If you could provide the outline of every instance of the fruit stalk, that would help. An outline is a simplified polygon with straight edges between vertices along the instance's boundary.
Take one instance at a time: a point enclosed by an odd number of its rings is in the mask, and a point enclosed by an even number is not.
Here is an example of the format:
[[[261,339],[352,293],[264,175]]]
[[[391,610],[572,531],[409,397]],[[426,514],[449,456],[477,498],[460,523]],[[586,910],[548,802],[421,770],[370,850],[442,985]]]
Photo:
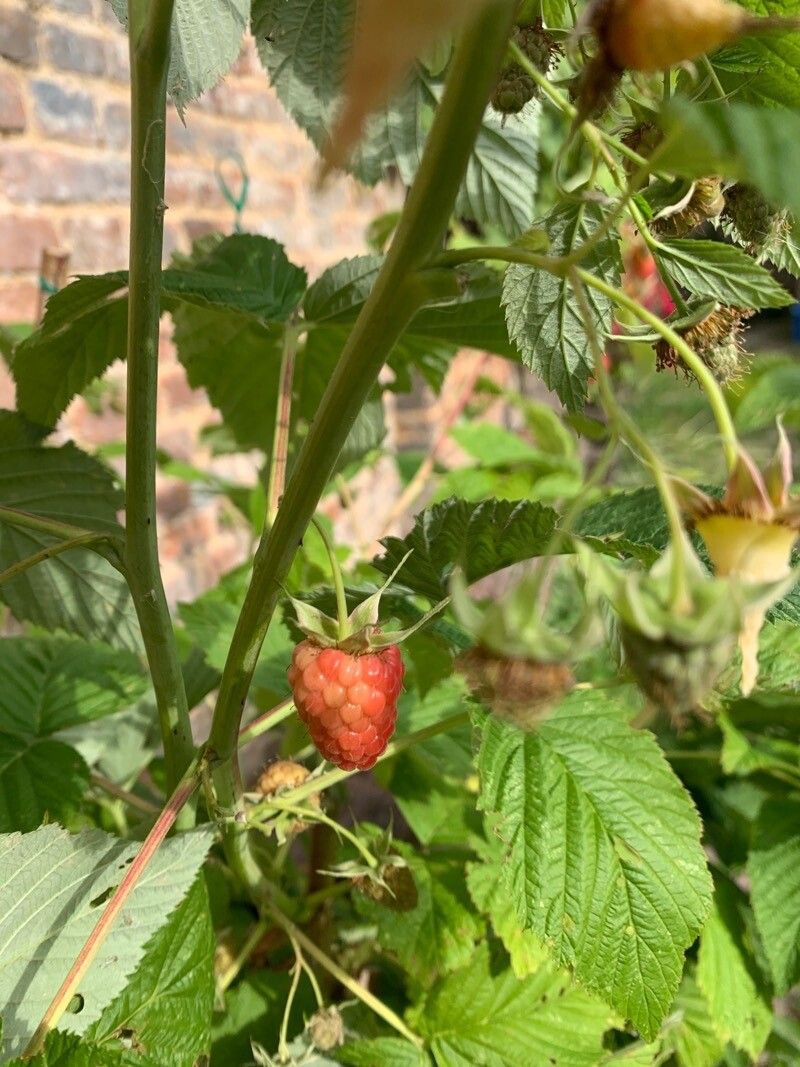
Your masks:
[[[241,810],[241,784],[236,751],[239,725],[259,653],[280,593],[280,588],[333,469],[338,454],[391,349],[419,307],[425,303],[428,291],[416,275],[437,252],[447,227],[461,180],[506,48],[517,4],[510,0],[488,6],[462,35],[422,160],[391,247],[373,289],[349,337],[297,461],[274,524],[258,546],[251,581],[223,671],[209,742],[218,760],[214,773],[216,800],[224,815],[235,817]],[[226,849],[241,872],[256,871],[243,834],[235,824],[226,823]]]
[[[154,688],[165,755],[168,788],[174,788],[194,755],[185,688],[159,567],[155,495],[157,386],[165,175],[166,99],[174,0],[134,0],[130,6],[131,113],[132,133],[131,178],[131,219],[127,364],[126,467],[126,514],[125,571],[137,613]]]

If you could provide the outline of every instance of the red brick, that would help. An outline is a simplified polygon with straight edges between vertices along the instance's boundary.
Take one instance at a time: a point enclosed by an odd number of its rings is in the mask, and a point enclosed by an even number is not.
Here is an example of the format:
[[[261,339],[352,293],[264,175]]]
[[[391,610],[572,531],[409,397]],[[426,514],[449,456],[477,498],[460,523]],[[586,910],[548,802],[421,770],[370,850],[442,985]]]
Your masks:
[[[14,201],[32,203],[63,203],[102,202],[127,203],[129,192],[128,161],[109,157],[91,158],[71,154],[68,150],[42,149],[10,143],[0,143],[0,182],[7,196]]]
[[[166,520],[171,520],[187,511],[191,504],[191,490],[188,483],[178,478],[159,476],[157,480],[156,499],[157,510],[160,518]]]
[[[20,79],[10,71],[0,70],[0,133],[22,133],[26,127],[26,117]]]
[[[226,80],[220,83],[203,98],[203,109],[218,114],[254,122],[286,121],[286,112],[269,86],[265,75],[262,89],[254,89]]]
[[[102,123],[98,132],[98,142],[110,148],[127,150],[130,142],[130,108],[127,103],[113,102],[106,106],[103,113]]]
[[[30,9],[12,7],[4,3],[0,9],[0,18],[2,22],[2,32],[0,32],[0,56],[13,62],[32,67],[38,62],[38,51],[36,39],[37,29],[37,21]]]
[[[62,225],[63,242],[71,251],[70,268],[75,271],[97,273],[126,268],[128,260],[128,238],[127,221],[117,217],[92,213],[65,219]]]
[[[44,133],[54,138],[62,138],[78,144],[93,144],[97,137],[96,114],[93,98],[87,93],[66,88],[57,82],[47,79],[34,79],[30,85],[37,123]]]
[[[179,164],[167,170],[165,199],[168,205],[180,206],[185,205],[202,205],[204,209],[222,208],[226,205],[213,170]]]
[[[0,216],[0,270],[9,271],[35,271],[39,269],[42,249],[49,246],[54,246],[59,243],[54,226],[48,219],[41,215],[16,215]]]
[[[45,29],[45,39],[47,52],[53,65],[59,69],[88,75],[103,76],[106,72],[106,58],[103,38],[79,32],[60,24],[50,24]]]
[[[38,306],[38,288],[36,282],[32,280],[19,280],[4,284],[0,281],[0,322],[13,323],[25,323],[34,321]]]

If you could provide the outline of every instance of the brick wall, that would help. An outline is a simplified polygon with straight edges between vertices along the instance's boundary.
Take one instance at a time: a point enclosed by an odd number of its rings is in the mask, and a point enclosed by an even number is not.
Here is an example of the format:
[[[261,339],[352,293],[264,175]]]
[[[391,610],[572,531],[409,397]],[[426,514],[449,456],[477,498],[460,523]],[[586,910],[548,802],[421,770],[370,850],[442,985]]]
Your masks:
[[[37,310],[39,261],[44,247],[68,248],[71,273],[109,271],[127,266],[129,117],[127,40],[105,0],[50,0],[46,3],[0,0],[0,322],[32,321]],[[185,126],[173,109],[168,116],[168,166],[165,253],[188,248],[192,239],[211,230],[231,231],[234,217],[219,188],[215,170],[231,152],[242,156],[250,176],[250,189],[243,228],[277,238],[312,277],[340,258],[365,252],[364,229],[375,215],[400,204],[400,189],[366,190],[345,177],[335,178],[321,193],[314,188],[316,157],[309,143],[285,115],[259,65],[252,42],[248,40],[234,69],[218,87],[187,111]],[[159,505],[164,577],[171,600],[191,599],[244,557],[250,538],[224,501],[172,479],[159,477]],[[200,430],[218,418],[202,392],[191,390],[165,336],[162,346],[159,404],[160,445],[173,455],[245,483],[254,481],[258,457],[213,458],[200,441]],[[58,435],[91,450],[124,438],[124,368],[118,364],[110,370],[110,386],[93,405],[77,397],[63,418]],[[393,467],[387,463],[378,475],[365,476],[356,502],[369,536],[374,527],[377,496],[390,501],[394,492]],[[0,372],[0,406],[13,405],[13,384]],[[342,513],[343,533],[351,529]]]
[[[0,321],[26,320],[36,312],[38,259],[43,246],[64,245],[71,250],[71,270],[91,272],[120,268],[127,260],[129,106],[127,41],[106,0],[49,0],[45,3],[0,1]],[[363,229],[375,214],[398,202],[396,190],[368,191],[343,178],[333,181],[323,193],[313,191],[314,154],[307,140],[283,114],[249,41],[238,63],[223,83],[187,112],[185,127],[173,108],[169,114],[166,249],[187,248],[192,238],[211,229],[232,230],[233,216],[218,187],[214,168],[228,153],[240,153],[251,176],[250,193],[244,227],[282,240],[291,254],[314,274],[334,260],[363,251]]]

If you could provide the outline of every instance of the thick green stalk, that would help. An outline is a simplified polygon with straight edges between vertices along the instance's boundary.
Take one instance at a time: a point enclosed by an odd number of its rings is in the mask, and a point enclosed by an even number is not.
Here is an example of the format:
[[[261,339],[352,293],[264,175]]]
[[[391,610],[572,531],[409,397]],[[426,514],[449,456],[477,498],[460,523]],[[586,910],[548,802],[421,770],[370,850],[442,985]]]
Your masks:
[[[192,758],[193,748],[185,690],[170,616],[160,575],[156,525],[155,477],[156,465],[156,415],[165,168],[166,96],[173,0],[133,0],[130,6],[130,35],[132,127],[131,212],[127,378],[126,573],[138,616],[154,688],[164,748],[169,789],[174,788]]]
[[[424,154],[391,247],[371,293],[352,330],[300,454],[273,526],[258,546],[251,581],[224,668],[208,744],[217,758],[213,776],[217,803],[223,814],[234,815],[241,809],[241,785],[236,752],[239,725],[256,662],[285,577],[352,426],[394,344],[430,293],[420,272],[440,248],[482,116],[504,54],[516,6],[512,0],[488,5],[462,36]],[[244,833],[229,824],[225,834],[229,857],[247,850]]]

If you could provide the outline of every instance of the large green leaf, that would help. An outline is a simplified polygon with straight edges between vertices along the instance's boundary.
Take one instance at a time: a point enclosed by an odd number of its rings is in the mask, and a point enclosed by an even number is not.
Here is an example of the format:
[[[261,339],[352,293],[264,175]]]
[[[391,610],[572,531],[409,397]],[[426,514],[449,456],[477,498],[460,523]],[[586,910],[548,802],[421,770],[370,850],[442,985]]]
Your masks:
[[[510,237],[516,237],[530,226],[533,220],[538,171],[539,148],[538,144],[539,108],[532,107],[507,122],[493,115],[486,117],[478,135],[456,203],[455,212],[460,216],[474,221],[485,227],[498,227]]]
[[[744,434],[767,427],[773,427],[777,418],[782,415],[788,417],[786,421],[795,424],[800,411],[800,366],[793,360],[780,360],[769,364],[760,374],[758,363],[751,374],[742,384],[742,394],[736,403],[735,414],[736,427]]]
[[[757,186],[767,198],[778,206],[788,207],[800,215],[800,186],[794,179],[800,167],[800,112],[783,108],[773,111],[734,102],[698,105],[676,100],[664,114],[662,121],[666,131],[671,134],[670,149],[661,163],[671,172],[697,178],[715,173]]]
[[[377,1038],[347,1044],[336,1051],[337,1061],[354,1067],[430,1067],[431,1060],[425,1051],[400,1038]]]
[[[686,973],[674,1004],[672,1016],[664,1028],[664,1049],[673,1053],[677,1067],[719,1067],[723,1051],[723,1044],[715,1030],[708,1005],[692,974]]]
[[[743,920],[737,909],[736,892],[721,882],[716,888],[714,906],[701,936],[696,978],[699,986],[705,996],[716,1031],[722,1043],[730,1042],[736,1047],[748,1053],[755,1061],[763,1049],[771,1029],[772,1013],[754,979],[755,967],[746,950]]]
[[[762,809],[756,823],[748,864],[748,871],[752,886],[752,904],[778,993],[783,993],[800,980],[800,802],[795,797],[767,802]]]
[[[398,841],[393,846],[405,859],[414,879],[418,894],[417,906],[407,911],[396,911],[365,897],[357,897],[358,911],[376,925],[379,945],[391,958],[396,959],[419,988],[426,988],[432,979],[466,964],[474,951],[474,945],[483,932],[483,923],[470,907],[461,871],[445,862],[425,859],[409,846]]]
[[[627,710],[602,692],[576,694],[566,699],[550,719],[534,734],[522,733],[492,718],[484,722],[478,763],[483,808],[494,816],[508,852],[505,870],[522,921],[533,928],[557,963],[573,968],[580,983],[602,996],[649,1040],[655,1036],[677,991],[683,968],[683,954],[697,936],[708,913],[711,898],[710,881],[700,840],[700,821],[692,803],[650,734],[627,726]]]
[[[397,372],[409,363],[419,363],[427,378],[425,358],[427,352],[434,354],[440,349],[451,353],[455,347],[474,347],[512,357],[516,351],[509,341],[500,302],[501,288],[497,273],[482,267],[463,270],[460,296],[448,302],[424,309],[417,314],[390,356],[389,364]],[[382,256],[368,255],[341,261],[326,271],[309,288],[303,303],[304,315],[310,326],[310,348],[316,351],[321,347],[331,348],[338,354],[348,335],[348,327],[354,322],[372,288],[383,261]]]
[[[522,981],[492,960],[487,946],[483,946],[473,953],[470,964],[435,984],[418,1015],[418,1026],[430,1042],[437,1067],[530,1067],[534,1063],[556,1067],[592,1067],[601,1056],[603,1033],[614,1022],[608,1009],[594,998],[569,983],[568,979],[546,967]]]
[[[249,7],[247,0],[229,0],[220,8],[206,0],[176,0],[172,25],[168,92],[180,111],[215,85],[225,75],[239,55],[243,36],[247,26]],[[109,0],[118,19],[127,27],[127,0]]]
[[[0,596],[17,618],[53,630],[62,629],[85,637],[138,650],[141,646],[138,624],[124,578],[104,559],[86,549],[74,549],[27,570],[0,585]],[[122,535],[115,513],[122,505],[122,496],[109,470],[70,443],[55,449],[22,444],[0,448],[0,505],[99,532]],[[0,521],[0,571],[35,554],[60,539],[51,535]]]
[[[110,891],[117,885],[141,845],[125,843],[95,829],[74,835],[52,824],[25,835],[15,834],[0,836],[0,1015],[4,1020],[2,1056],[18,1055],[24,1048],[101,913]],[[207,829],[181,835],[164,843],[136,886],[81,985],[81,1001],[78,1012],[63,1016],[61,1028],[83,1034],[121,990],[140,961],[147,941],[161,928],[193,882],[213,839],[213,832]]]
[[[17,385],[18,406],[33,422],[54,426],[69,402],[115,361],[126,357],[127,305],[127,272],[118,272],[106,275],[81,277],[49,299],[43,325],[15,349],[13,370]],[[267,237],[238,233],[224,239],[210,250],[204,249],[184,259],[182,267],[165,270],[162,275],[162,307],[174,313],[185,307],[235,309],[242,313],[241,328],[262,322],[284,322],[297,306],[306,288],[306,272],[290,263],[279,243]],[[232,353],[227,348],[217,353],[217,363],[227,366]]]
[[[712,60],[722,86],[730,96],[738,101],[782,108],[800,108],[800,34],[781,32],[772,34],[747,36],[735,45],[715,53]],[[795,16],[800,14],[800,6],[796,0],[737,0],[742,6],[759,15]]]
[[[144,957],[122,993],[90,1028],[87,1036],[103,1052],[117,1050],[120,1037],[128,1048],[120,1052],[123,1067],[193,1067],[201,1056],[209,1052],[214,994],[213,956],[215,942],[205,885],[200,877],[163,928],[156,933],[146,947]]]
[[[17,387],[17,407],[35,423],[53,427],[72,399],[116,360],[125,358],[127,325],[126,272],[82,277],[61,290],[49,300],[42,325],[15,349],[12,368]]]
[[[108,716],[128,706],[147,689],[147,681],[136,656],[104,646],[60,638],[8,638],[0,640],[0,832],[34,830],[45,818],[62,819],[79,807],[88,778],[87,766],[73,748],[52,736],[60,731]]]
[[[449,579],[456,565],[463,569],[469,583],[511,565],[543,554],[549,545],[556,523],[556,513],[549,507],[530,501],[503,501],[491,500],[475,503],[452,499],[424,510],[416,518],[414,528],[405,539],[390,537],[383,540],[385,554],[374,561],[374,566],[384,574],[390,574],[409,551],[413,551],[397,580],[409,589],[436,601],[447,596]]]
[[[768,271],[740,249],[714,241],[685,239],[669,241],[660,246],[657,256],[673,280],[696,296],[706,296],[728,305],[758,308],[767,307],[781,307],[792,303],[793,299],[785,289],[775,281]]]
[[[125,1067],[121,1054],[118,1050],[101,1049],[93,1043],[81,1040],[78,1036],[57,1031],[52,1031],[48,1034],[43,1051],[31,1059],[15,1058],[7,1062],[7,1067]]]
[[[523,979],[539,971],[545,964],[547,953],[533,931],[520,923],[513,894],[503,874],[504,849],[501,841],[492,835],[489,840],[475,845],[480,861],[469,865],[467,872],[467,885],[475,906],[489,918],[495,933],[500,939],[509,955],[512,969],[517,979]]]
[[[567,279],[522,264],[510,264],[506,271],[503,297],[509,336],[519,349],[523,362],[553,390],[570,411],[580,410],[586,400],[588,380],[592,372],[593,358],[580,309]],[[536,225],[546,228],[550,241],[550,253],[560,256],[569,255],[595,232],[603,220],[603,211],[598,205],[587,202],[563,204]],[[620,267],[617,241],[609,236],[590,252],[583,262],[585,268],[602,277],[618,283]],[[586,295],[595,330],[601,337],[611,331],[612,303],[604,296],[590,289]]]

